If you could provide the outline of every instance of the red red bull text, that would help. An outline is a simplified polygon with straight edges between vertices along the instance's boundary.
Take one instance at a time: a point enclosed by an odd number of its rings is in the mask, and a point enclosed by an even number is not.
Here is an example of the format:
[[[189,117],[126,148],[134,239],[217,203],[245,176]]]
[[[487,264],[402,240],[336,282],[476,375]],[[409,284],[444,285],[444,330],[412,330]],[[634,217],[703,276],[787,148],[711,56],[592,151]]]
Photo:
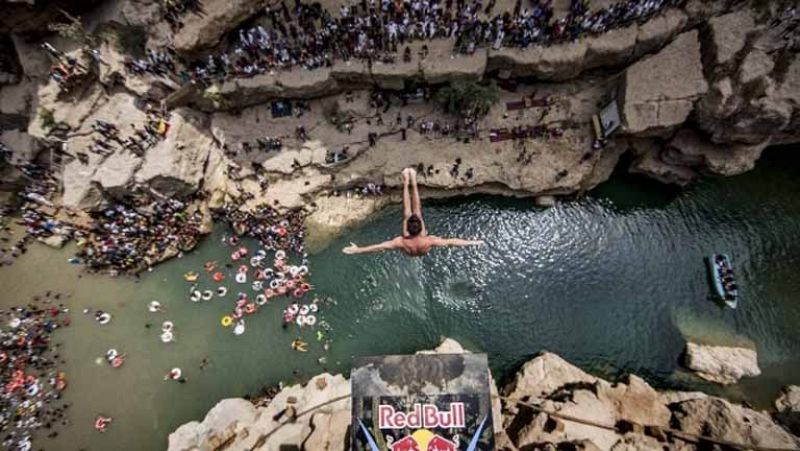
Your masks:
[[[451,403],[448,411],[440,411],[436,405],[432,404],[414,404],[413,409],[409,412],[398,412],[392,405],[380,405],[378,409],[378,424],[380,429],[400,429],[409,428],[413,429],[428,428],[465,428],[464,402]]]

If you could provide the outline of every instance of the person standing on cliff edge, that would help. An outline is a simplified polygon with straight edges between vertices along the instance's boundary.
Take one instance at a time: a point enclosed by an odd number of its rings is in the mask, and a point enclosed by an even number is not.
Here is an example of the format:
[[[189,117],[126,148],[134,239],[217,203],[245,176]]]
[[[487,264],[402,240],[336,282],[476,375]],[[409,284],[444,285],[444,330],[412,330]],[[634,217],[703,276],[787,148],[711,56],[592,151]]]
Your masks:
[[[399,250],[410,256],[421,256],[427,254],[433,247],[462,246],[476,246],[486,244],[481,240],[468,240],[457,238],[444,238],[428,234],[421,214],[421,203],[418,191],[415,170],[411,168],[405,168],[402,173],[404,182],[403,195],[404,210],[403,215],[403,228],[402,235],[390,240],[377,244],[361,247],[352,243],[341,251],[347,255],[380,252],[390,250]],[[409,184],[411,184],[413,193],[413,204],[409,191]]]

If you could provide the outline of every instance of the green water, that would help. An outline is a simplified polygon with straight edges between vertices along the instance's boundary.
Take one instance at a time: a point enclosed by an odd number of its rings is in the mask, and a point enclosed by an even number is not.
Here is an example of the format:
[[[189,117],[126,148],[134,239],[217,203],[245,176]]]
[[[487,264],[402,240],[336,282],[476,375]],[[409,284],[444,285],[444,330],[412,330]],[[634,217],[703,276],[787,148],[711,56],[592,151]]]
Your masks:
[[[455,338],[470,349],[487,352],[496,377],[502,381],[539,350],[550,350],[597,374],[613,378],[633,371],[660,387],[712,390],[766,407],[782,384],[800,383],[800,295],[800,280],[794,274],[800,263],[800,164],[783,149],[772,151],[755,171],[738,177],[706,180],[681,193],[669,194],[646,183],[618,178],[594,191],[589,197],[545,210],[532,208],[527,200],[475,197],[425,205],[425,218],[431,233],[483,238],[486,248],[438,250],[421,260],[392,254],[344,257],[339,250],[350,240],[360,244],[383,240],[398,232],[399,207],[392,207],[311,257],[312,281],[320,295],[330,295],[337,304],[324,307],[322,315],[331,325],[332,348],[326,354],[312,332],[281,328],[280,314],[286,301],[275,302],[248,319],[246,334],[237,337],[219,325],[220,316],[231,310],[232,297],[196,304],[188,300],[188,286],[180,275],[212,259],[224,261],[231,250],[219,243],[224,230],[221,225],[195,252],[157,267],[138,281],[91,276],[77,277],[77,268],[66,263],[71,250],[53,251],[37,245],[14,266],[0,269],[0,305],[22,305],[31,295],[51,289],[70,293],[73,325],[56,333],[56,340],[65,344],[66,372],[71,383],[64,397],[73,404],[70,425],[54,440],[39,437],[34,446],[50,450],[165,449],[167,433],[186,421],[200,419],[219,399],[257,392],[264,384],[299,380],[323,371],[346,372],[355,355],[411,352],[436,345],[442,335]],[[752,343],[758,348],[762,376],[723,390],[700,383],[679,369],[678,361],[687,336],[711,343]],[[723,309],[711,300],[702,258],[715,250],[733,255],[743,293],[738,311]],[[94,362],[111,346],[129,355],[125,366],[117,370]],[[159,323],[168,319],[176,323],[177,342],[164,344],[159,341]],[[102,327],[81,309],[99,307],[113,314],[112,323]],[[93,419],[99,412],[116,419],[104,435],[92,430]],[[163,375],[174,366],[183,367],[188,383],[163,382]],[[300,335],[310,342],[309,353],[292,352],[288,343]],[[166,313],[147,313],[146,304],[155,298],[165,305]],[[203,357],[212,361],[204,371],[198,368]],[[323,367],[316,360],[325,354],[329,361]]]

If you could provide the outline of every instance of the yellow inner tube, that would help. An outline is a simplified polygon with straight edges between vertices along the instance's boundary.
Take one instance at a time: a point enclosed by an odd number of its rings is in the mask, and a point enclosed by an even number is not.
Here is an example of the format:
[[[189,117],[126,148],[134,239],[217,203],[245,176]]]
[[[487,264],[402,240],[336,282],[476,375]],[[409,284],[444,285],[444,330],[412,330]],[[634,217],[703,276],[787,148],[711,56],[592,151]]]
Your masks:
[[[227,315],[226,315],[221,318],[221,325],[224,327],[230,327],[233,323],[233,319],[231,316]]]

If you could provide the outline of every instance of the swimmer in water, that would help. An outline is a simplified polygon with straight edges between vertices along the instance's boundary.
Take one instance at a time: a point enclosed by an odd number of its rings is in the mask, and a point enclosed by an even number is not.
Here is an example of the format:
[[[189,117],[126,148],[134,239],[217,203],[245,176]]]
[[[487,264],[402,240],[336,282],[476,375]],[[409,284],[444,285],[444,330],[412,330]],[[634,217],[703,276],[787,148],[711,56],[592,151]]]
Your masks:
[[[410,256],[421,256],[427,254],[433,247],[466,246],[476,246],[486,244],[481,240],[468,240],[457,238],[444,238],[428,234],[422,216],[421,207],[416,178],[416,170],[407,167],[403,172],[403,179],[404,183],[403,196],[404,211],[402,235],[382,243],[361,247],[352,243],[343,249],[343,254],[357,254],[379,252],[390,250],[399,250]],[[409,184],[411,184],[413,195],[413,204],[409,191]]]

